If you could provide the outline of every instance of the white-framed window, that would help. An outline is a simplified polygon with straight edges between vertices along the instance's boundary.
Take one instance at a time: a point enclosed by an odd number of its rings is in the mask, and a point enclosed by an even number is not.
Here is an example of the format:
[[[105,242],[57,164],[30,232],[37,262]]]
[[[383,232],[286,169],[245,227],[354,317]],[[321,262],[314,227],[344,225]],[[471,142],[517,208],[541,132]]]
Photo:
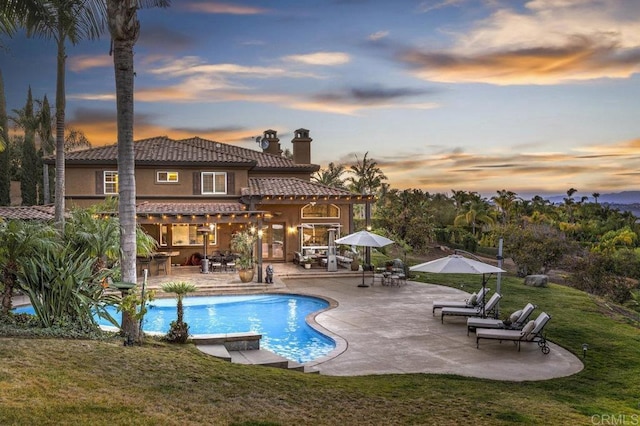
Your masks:
[[[227,194],[227,172],[201,172],[201,194]]]
[[[103,175],[104,179],[103,178],[104,188],[104,194],[118,194],[119,187],[118,186],[118,171],[104,171]]]
[[[172,246],[204,246],[204,234],[197,231],[199,227],[205,226],[201,224],[172,224]],[[217,230],[216,226],[211,226],[208,235],[208,245],[213,246],[217,244]]]
[[[299,226],[300,245],[305,255],[305,251],[317,252],[317,250],[324,251],[328,248],[329,240],[329,230],[334,228],[335,232],[334,237],[339,239],[341,225],[338,223],[304,223]]]
[[[179,173],[176,171],[157,171],[156,176],[156,182],[161,183],[175,183],[179,182]]]

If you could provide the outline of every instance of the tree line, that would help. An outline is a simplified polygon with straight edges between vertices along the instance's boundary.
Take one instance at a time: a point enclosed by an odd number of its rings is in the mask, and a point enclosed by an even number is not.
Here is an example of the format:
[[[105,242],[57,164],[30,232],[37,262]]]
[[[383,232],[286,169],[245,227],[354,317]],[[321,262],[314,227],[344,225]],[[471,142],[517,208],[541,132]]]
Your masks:
[[[393,189],[386,182],[386,177],[375,160],[365,155],[362,160],[356,159],[356,164],[350,166],[331,163],[313,176],[313,180],[331,186],[349,189],[357,193],[376,194],[376,199],[371,214],[371,224],[374,229],[390,237],[403,246],[420,253],[441,245],[496,256],[499,239],[504,241],[504,256],[514,261],[519,276],[548,273],[553,269],[560,269],[565,283],[590,293],[606,297],[635,309],[640,309],[640,226],[637,219],[631,212],[619,210],[598,202],[600,193],[592,193],[593,203],[588,197],[574,198],[577,189],[569,188],[562,202],[555,204],[538,195],[527,200],[506,189],[497,190],[495,195],[488,198],[472,191],[452,190],[450,194],[431,193],[418,189]],[[357,226],[364,228],[363,218]]]

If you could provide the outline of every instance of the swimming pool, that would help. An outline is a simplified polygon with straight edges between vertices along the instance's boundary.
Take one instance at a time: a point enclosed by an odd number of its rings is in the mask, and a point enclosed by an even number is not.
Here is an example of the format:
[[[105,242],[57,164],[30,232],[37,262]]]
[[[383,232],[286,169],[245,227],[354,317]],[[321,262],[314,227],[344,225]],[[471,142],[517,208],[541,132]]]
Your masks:
[[[302,363],[309,362],[326,355],[336,347],[335,341],[309,326],[305,320],[306,316],[329,306],[327,301],[313,297],[287,294],[283,295],[262,294],[262,295],[204,296],[185,297],[183,301],[184,309],[184,320],[189,326],[190,335],[254,332],[262,334],[261,347],[291,360]],[[176,298],[169,299],[157,299],[149,303],[149,308],[143,323],[143,331],[150,332],[168,333],[170,327],[170,323],[176,319]],[[121,318],[114,308],[109,308],[110,314],[117,319]],[[100,325],[111,326],[106,320],[98,319]],[[17,312],[29,312],[21,307]]]

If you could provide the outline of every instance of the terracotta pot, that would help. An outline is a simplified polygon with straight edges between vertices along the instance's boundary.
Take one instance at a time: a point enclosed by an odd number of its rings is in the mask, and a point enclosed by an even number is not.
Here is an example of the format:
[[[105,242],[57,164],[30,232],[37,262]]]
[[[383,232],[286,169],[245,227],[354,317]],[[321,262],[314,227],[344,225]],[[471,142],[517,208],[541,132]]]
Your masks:
[[[351,263],[351,270],[354,271],[358,271],[360,266],[359,261],[358,259],[354,259]]]
[[[253,281],[254,274],[254,270],[252,269],[243,269],[245,270],[240,270],[238,271],[241,282],[246,283]]]

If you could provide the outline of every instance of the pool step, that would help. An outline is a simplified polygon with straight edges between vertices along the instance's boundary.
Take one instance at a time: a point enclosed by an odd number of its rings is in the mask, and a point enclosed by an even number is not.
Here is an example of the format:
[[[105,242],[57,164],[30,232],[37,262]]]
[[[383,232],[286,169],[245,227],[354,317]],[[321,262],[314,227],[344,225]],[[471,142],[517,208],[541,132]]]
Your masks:
[[[304,365],[293,362],[270,351],[261,349],[247,350],[227,350],[224,344],[199,344],[195,346],[201,351],[207,354],[226,361],[238,364],[267,366],[268,367],[287,369],[295,371],[317,373],[317,371],[306,371]]]

